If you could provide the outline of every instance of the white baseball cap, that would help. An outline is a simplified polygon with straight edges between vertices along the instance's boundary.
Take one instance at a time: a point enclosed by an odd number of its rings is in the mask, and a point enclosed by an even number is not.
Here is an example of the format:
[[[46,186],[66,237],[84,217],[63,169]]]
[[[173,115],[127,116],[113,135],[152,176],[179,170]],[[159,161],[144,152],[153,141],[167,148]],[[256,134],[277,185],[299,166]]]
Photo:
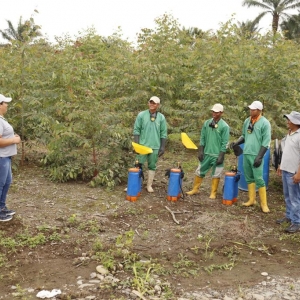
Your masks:
[[[222,105],[218,103],[216,104],[212,107],[211,111],[218,112],[223,112],[223,105]]]
[[[252,104],[248,106],[250,109],[255,110],[255,109],[262,110],[263,108],[263,104],[259,101],[255,101],[253,102],[252,103]]]
[[[293,111],[289,114],[285,114],[284,117],[288,119],[294,124],[296,125],[300,125],[300,113],[295,111]]]
[[[157,104],[161,103],[160,102],[160,99],[156,96],[152,96],[149,101],[152,101],[156,103]]]
[[[0,94],[0,103],[5,102],[11,102],[12,98],[5,97],[4,95]]]

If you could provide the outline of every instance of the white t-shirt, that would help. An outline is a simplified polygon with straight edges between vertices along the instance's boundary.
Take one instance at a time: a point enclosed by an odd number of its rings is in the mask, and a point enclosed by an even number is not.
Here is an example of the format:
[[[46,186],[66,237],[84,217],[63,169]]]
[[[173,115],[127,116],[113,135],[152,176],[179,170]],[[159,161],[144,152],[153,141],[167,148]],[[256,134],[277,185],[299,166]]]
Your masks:
[[[1,139],[13,138],[14,136],[14,132],[13,128],[6,120],[1,117],[0,118],[0,133]],[[0,147],[0,157],[9,157],[17,154],[17,145],[15,144],[11,144],[11,145],[4,147]]]
[[[282,150],[282,156],[280,165],[280,169],[294,174],[295,173],[297,172],[300,164],[300,129],[298,129],[298,130],[291,134],[289,134],[283,138],[281,142]]]

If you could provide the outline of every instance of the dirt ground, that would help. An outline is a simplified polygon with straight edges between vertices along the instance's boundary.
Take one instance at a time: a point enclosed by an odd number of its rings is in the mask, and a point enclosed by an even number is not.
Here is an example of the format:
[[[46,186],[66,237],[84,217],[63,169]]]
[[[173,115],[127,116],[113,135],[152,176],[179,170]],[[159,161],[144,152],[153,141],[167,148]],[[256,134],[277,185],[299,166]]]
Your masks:
[[[168,179],[165,175],[165,170],[176,165],[176,161],[180,160],[184,169],[183,192],[188,191],[191,187],[197,162],[195,152],[167,153],[160,161],[154,184],[154,193],[149,195],[144,188],[137,202],[125,201],[124,185],[111,192],[101,188],[89,188],[85,182],[61,183],[54,183],[48,180],[45,172],[36,166],[26,165],[14,176],[14,182],[10,190],[7,203],[8,207],[18,211],[11,222],[0,223],[0,252],[4,261],[0,267],[0,299],[12,299],[12,286],[17,286],[23,290],[31,288],[35,290],[34,295],[41,289],[60,289],[70,297],[77,292],[76,282],[79,276],[88,279],[90,275],[101,262],[92,259],[82,263],[77,263],[78,258],[84,256],[92,257],[94,240],[100,239],[107,249],[115,244],[117,237],[131,230],[135,232],[131,251],[137,254],[140,260],[152,260],[162,266],[163,272],[158,276],[169,283],[173,294],[172,299],[176,299],[185,292],[209,287],[219,291],[255,285],[263,280],[261,273],[266,272],[272,275],[295,277],[299,276],[299,257],[300,234],[284,234],[284,225],[275,225],[275,220],[284,216],[285,207],[282,194],[281,179],[275,175],[274,167],[270,166],[270,177],[268,185],[268,200],[271,213],[263,214],[258,206],[247,208],[240,205],[247,200],[247,192],[239,191],[238,200],[234,205],[228,206],[222,204],[222,194],[223,178],[220,183],[216,200],[209,199],[210,187],[210,178],[205,178],[198,195],[183,197],[175,202],[167,201]],[[126,299],[114,289],[99,290],[97,299]],[[37,237],[39,233],[44,233],[48,238],[46,242],[38,244],[37,238],[24,246],[20,246],[22,239],[29,235]],[[233,155],[228,153],[226,168],[235,162]],[[13,247],[9,238],[14,238],[20,243]],[[123,279],[132,276],[132,272],[124,272]],[[70,226],[71,222],[75,217],[77,226]],[[22,299],[36,299],[27,295]],[[171,215],[170,210],[174,212],[175,220]]]

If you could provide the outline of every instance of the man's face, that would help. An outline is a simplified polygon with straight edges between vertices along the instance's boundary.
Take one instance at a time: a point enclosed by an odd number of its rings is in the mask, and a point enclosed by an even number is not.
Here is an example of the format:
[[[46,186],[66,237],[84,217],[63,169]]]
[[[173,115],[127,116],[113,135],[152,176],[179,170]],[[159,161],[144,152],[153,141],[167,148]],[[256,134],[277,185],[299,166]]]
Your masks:
[[[299,127],[300,126],[293,123],[287,118],[286,119],[288,129],[292,131],[296,131]]]
[[[258,117],[261,111],[257,109],[250,109],[250,115],[253,119],[254,118]]]
[[[221,118],[223,112],[216,112],[212,111],[212,116],[215,121],[219,121]]]
[[[152,112],[155,112],[157,109],[159,105],[160,104],[156,103],[152,100],[148,101],[149,110]]]
[[[0,105],[0,114],[3,115],[7,112],[8,104],[7,102],[2,102]]]

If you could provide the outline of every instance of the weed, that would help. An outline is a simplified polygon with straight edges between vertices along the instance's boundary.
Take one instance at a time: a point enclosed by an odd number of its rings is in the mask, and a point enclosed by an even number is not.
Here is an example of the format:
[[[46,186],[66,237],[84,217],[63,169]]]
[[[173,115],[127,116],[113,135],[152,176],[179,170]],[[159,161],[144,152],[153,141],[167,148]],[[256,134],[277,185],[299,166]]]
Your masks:
[[[195,246],[190,249],[196,254],[198,254],[200,247],[196,246]]]
[[[235,262],[229,262],[231,263],[227,263],[222,265],[217,265],[213,264],[207,267],[204,267],[204,270],[210,274],[212,274],[213,270],[230,270],[235,266]]]
[[[78,225],[79,221],[76,214],[72,214],[68,219],[67,221],[70,226],[74,226]]]
[[[125,232],[125,234],[121,235],[118,236],[116,240],[116,246],[122,248],[131,248],[134,236],[134,231],[132,230]]]
[[[146,229],[143,233],[141,238],[144,240],[148,239],[149,235],[149,231],[147,230]]]
[[[196,264],[193,261],[189,260],[186,256],[181,253],[178,254],[179,260],[180,261],[173,263],[173,265],[175,268],[179,268],[179,269],[181,268],[192,267]]]
[[[51,235],[50,235],[48,239],[51,241],[61,241],[61,235],[58,233],[55,232]]]
[[[25,232],[17,236],[20,240],[20,244],[23,246],[28,246],[31,248],[33,248],[39,245],[44,245],[46,242],[46,238],[44,234],[42,233],[40,233],[35,236],[30,236],[28,232],[26,230]]]
[[[93,250],[97,252],[98,251],[102,250],[103,248],[102,241],[101,243],[100,239],[96,239],[92,247]]]
[[[143,295],[147,292],[149,291],[148,285],[150,278],[150,273],[152,268],[151,266],[147,269],[146,273],[143,273],[143,269],[139,268],[137,268],[137,264],[136,266],[135,262],[132,268],[134,275],[133,282],[133,286]]]
[[[131,208],[128,208],[126,214],[129,215],[137,215],[141,214],[141,210],[137,209],[133,207],[129,207]]]
[[[92,234],[94,234],[98,233],[102,231],[101,227],[97,221],[95,220],[89,220],[88,222],[84,222],[80,224],[79,228],[80,230],[84,230]]]
[[[26,295],[25,297],[26,293],[26,289],[25,291],[18,283],[16,286],[16,290],[14,294],[15,296],[16,297],[22,300],[27,300]]]
[[[1,267],[6,263],[7,259],[5,255],[1,254],[0,255],[0,267]]]
[[[210,246],[211,240],[212,242],[212,237],[208,236],[207,236],[198,235],[197,239],[201,242],[205,242],[204,243],[205,254],[204,255],[205,259],[210,258],[212,258],[214,254],[214,251],[209,252]]]
[[[102,265],[106,268],[110,270],[113,269],[116,263],[115,262],[114,255],[113,257],[112,252],[110,249],[109,251],[103,252],[98,252],[97,251],[96,256],[98,256],[100,260]]]
[[[155,214],[150,214],[149,213],[148,218],[153,220],[158,219],[158,216]]]

